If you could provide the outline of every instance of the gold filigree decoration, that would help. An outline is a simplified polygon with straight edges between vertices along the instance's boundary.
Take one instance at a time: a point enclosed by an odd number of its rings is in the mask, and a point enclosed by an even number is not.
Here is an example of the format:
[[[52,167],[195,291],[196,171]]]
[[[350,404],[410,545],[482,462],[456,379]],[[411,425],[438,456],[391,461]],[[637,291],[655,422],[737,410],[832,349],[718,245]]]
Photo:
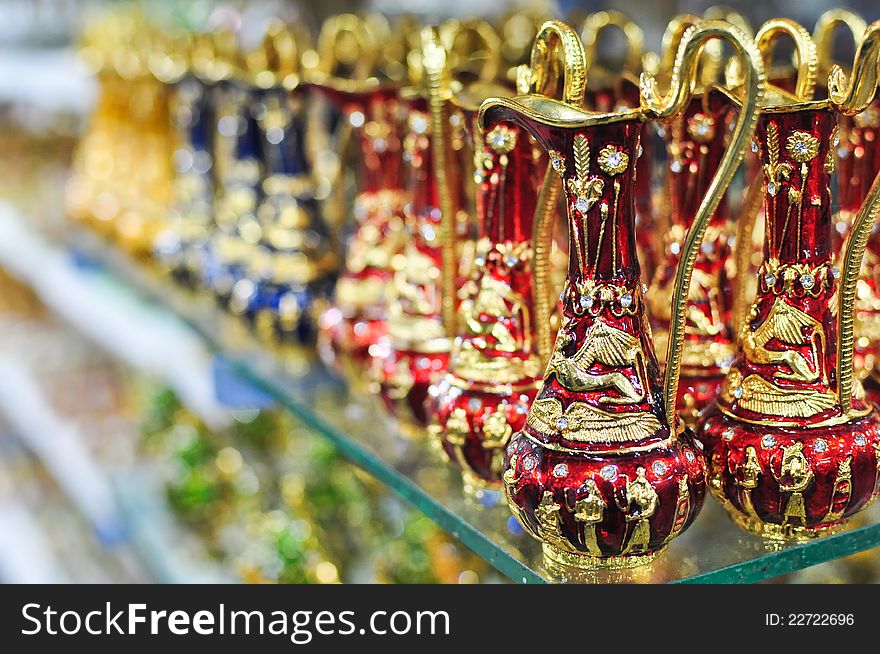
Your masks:
[[[592,391],[612,389],[618,392],[621,397],[602,396],[598,402],[605,404],[624,404],[637,403],[644,400],[647,383],[641,372],[644,368],[645,356],[638,338],[597,318],[585,335],[584,343],[571,358],[565,356],[561,350],[570,344],[571,337],[564,330],[557,339],[557,346],[552,355],[545,374],[545,380],[553,375],[565,389],[575,392]],[[628,368],[634,371],[642,389],[636,388],[628,376],[619,370],[594,374],[589,371],[596,362],[610,368]]]
[[[833,408],[836,404],[836,396],[828,391],[824,393],[809,389],[781,388],[759,376],[753,374],[742,380],[741,373],[736,369],[728,374],[721,392],[722,400],[729,404],[736,402],[744,409],[762,415],[787,418],[808,418]]]
[[[741,332],[741,342],[745,357],[751,364],[770,365],[784,365],[791,369],[790,373],[779,372],[774,375],[779,378],[807,382],[813,382],[820,378],[820,358],[826,350],[824,329],[821,323],[811,316],[787,303],[780,297],[775,301],[763,323],[752,332],[746,324]],[[803,355],[794,349],[772,350],[766,348],[766,344],[773,339],[790,346],[810,345],[812,353],[814,369]],[[810,331],[809,337],[804,335],[805,328]],[[819,346],[814,342],[817,334],[819,338]]]
[[[549,436],[561,434],[565,438],[572,441],[592,443],[614,443],[638,441],[653,435],[662,427],[659,421],[651,412],[641,411],[618,413],[608,412],[583,402],[574,402],[563,412],[561,402],[555,398],[544,398],[536,401],[529,412],[527,423],[532,429]]]
[[[613,176],[623,173],[627,168],[629,164],[629,157],[626,153],[611,145],[606,145],[600,152],[597,161],[601,170],[607,174]]]
[[[799,131],[794,131],[786,140],[786,149],[791,158],[800,163],[805,163],[811,161],[818,155],[819,149],[819,140],[807,132]]]
[[[573,148],[575,167],[575,177],[569,179],[567,183],[569,191],[576,196],[575,207],[582,215],[586,214],[602,196],[604,188],[604,182],[600,177],[589,174],[590,154],[590,148],[588,140],[582,134],[574,137]]]
[[[510,152],[515,148],[517,140],[517,132],[510,128],[504,125],[497,125],[486,135],[486,142],[493,151],[498,154],[505,154]]]

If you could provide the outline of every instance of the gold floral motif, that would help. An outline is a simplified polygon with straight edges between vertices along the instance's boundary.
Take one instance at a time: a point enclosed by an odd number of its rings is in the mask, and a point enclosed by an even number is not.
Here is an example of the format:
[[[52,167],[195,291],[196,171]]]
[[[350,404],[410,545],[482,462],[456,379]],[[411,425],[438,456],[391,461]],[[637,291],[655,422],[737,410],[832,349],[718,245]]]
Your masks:
[[[514,130],[504,125],[497,125],[486,135],[486,142],[493,151],[498,154],[505,154],[511,152],[516,145],[517,139],[517,132]]]
[[[653,435],[661,428],[660,423],[652,413],[645,411],[637,411],[621,413],[611,413],[583,402],[574,402],[563,412],[561,402],[555,398],[544,398],[536,401],[532,406],[527,419],[527,424],[538,432],[548,435],[560,434],[570,441],[597,443],[612,443],[637,441]]]
[[[604,188],[604,182],[600,177],[589,174],[590,152],[589,142],[583,135],[577,135],[574,139],[573,147],[575,167],[575,177],[569,179],[567,183],[569,191],[576,196],[575,208],[584,216],[602,196]]]
[[[819,140],[807,132],[799,131],[794,131],[786,140],[786,149],[791,158],[800,163],[805,163],[810,161],[818,155],[819,149]]]
[[[621,150],[611,145],[607,145],[600,151],[597,162],[601,170],[607,174],[613,176],[623,173],[627,168],[629,164],[629,156]]]
[[[791,165],[787,163],[779,161],[779,155],[780,149],[778,129],[774,123],[769,123],[767,130],[767,147],[768,163],[764,165],[764,172],[767,179],[767,192],[771,197],[776,196],[783,181],[788,180],[793,169]]]

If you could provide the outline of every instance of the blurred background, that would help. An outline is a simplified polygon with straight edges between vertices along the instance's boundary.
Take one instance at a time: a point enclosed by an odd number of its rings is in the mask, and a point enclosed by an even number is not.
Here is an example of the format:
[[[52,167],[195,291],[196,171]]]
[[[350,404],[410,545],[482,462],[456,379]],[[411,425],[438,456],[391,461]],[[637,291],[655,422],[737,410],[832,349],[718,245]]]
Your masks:
[[[189,330],[100,275],[89,275],[89,260],[71,261],[29,235],[35,229],[50,241],[65,230],[64,196],[72,153],[95,105],[99,84],[78,50],[81,31],[101,11],[124,3],[89,0],[0,0],[0,582],[157,582],[210,581],[333,583],[338,582],[502,582],[501,576],[422,513],[341,457],[331,443],[235,376],[218,356]],[[198,26],[249,14],[284,15],[313,29],[333,13],[374,10],[391,15],[405,13],[426,21],[475,15],[495,18],[514,9],[534,9],[573,19],[604,8],[627,12],[645,31],[647,50],[658,50],[667,21],[680,12],[702,13],[715,3],[704,0],[505,2],[497,0],[427,0],[232,2],[154,0],[141,3],[143,12]],[[728,0],[725,4],[745,15],[754,26],[774,16],[789,16],[811,29],[818,16],[833,5],[823,0]],[[880,581],[876,552],[868,552],[810,568],[777,581],[844,582]],[[880,17],[877,0],[842,3],[872,21]],[[611,56],[620,44],[609,38]]]

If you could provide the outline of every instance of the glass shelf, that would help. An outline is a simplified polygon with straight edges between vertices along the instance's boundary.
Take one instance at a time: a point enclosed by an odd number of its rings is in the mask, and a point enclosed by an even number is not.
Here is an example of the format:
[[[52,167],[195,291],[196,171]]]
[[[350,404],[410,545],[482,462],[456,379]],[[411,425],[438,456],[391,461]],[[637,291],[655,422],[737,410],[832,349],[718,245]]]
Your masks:
[[[126,288],[159,311],[171,311],[193,328],[217,354],[223,356],[237,373],[294,414],[310,430],[332,441],[345,457],[417,507],[422,512],[515,583],[577,582],[594,583],[747,583],[761,581],[880,545],[880,502],[854,518],[849,529],[823,539],[791,545],[771,545],[738,529],[710,496],[696,522],[650,565],[631,570],[558,573],[545,568],[539,543],[520,530],[499,492],[484,492],[475,497],[465,496],[459,472],[442,462],[427,438],[406,437],[382,408],[378,398],[356,392],[314,358],[305,361],[259,344],[244,322],[218,307],[211,297],[183,289],[153,269],[132,262],[88,234],[78,234],[73,245],[74,253],[102,268],[110,282]]]

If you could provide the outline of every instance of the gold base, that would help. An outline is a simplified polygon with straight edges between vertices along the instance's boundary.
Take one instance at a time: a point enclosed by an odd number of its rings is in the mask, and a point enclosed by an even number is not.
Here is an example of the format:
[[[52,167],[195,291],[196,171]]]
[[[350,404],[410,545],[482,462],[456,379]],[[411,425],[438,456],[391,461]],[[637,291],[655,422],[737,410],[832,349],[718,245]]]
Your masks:
[[[728,512],[733,522],[746,531],[770,541],[778,543],[794,543],[811,541],[820,538],[839,532],[845,527],[847,520],[844,519],[837,523],[830,525],[812,528],[789,524],[785,525],[764,522],[758,519],[744,515],[729,507]]]
[[[656,557],[666,549],[665,545],[655,552],[643,554],[624,555],[609,557],[597,557],[585,554],[561,550],[548,543],[543,543],[542,548],[546,562],[553,566],[561,566],[584,570],[615,570],[636,568],[652,563]]]

